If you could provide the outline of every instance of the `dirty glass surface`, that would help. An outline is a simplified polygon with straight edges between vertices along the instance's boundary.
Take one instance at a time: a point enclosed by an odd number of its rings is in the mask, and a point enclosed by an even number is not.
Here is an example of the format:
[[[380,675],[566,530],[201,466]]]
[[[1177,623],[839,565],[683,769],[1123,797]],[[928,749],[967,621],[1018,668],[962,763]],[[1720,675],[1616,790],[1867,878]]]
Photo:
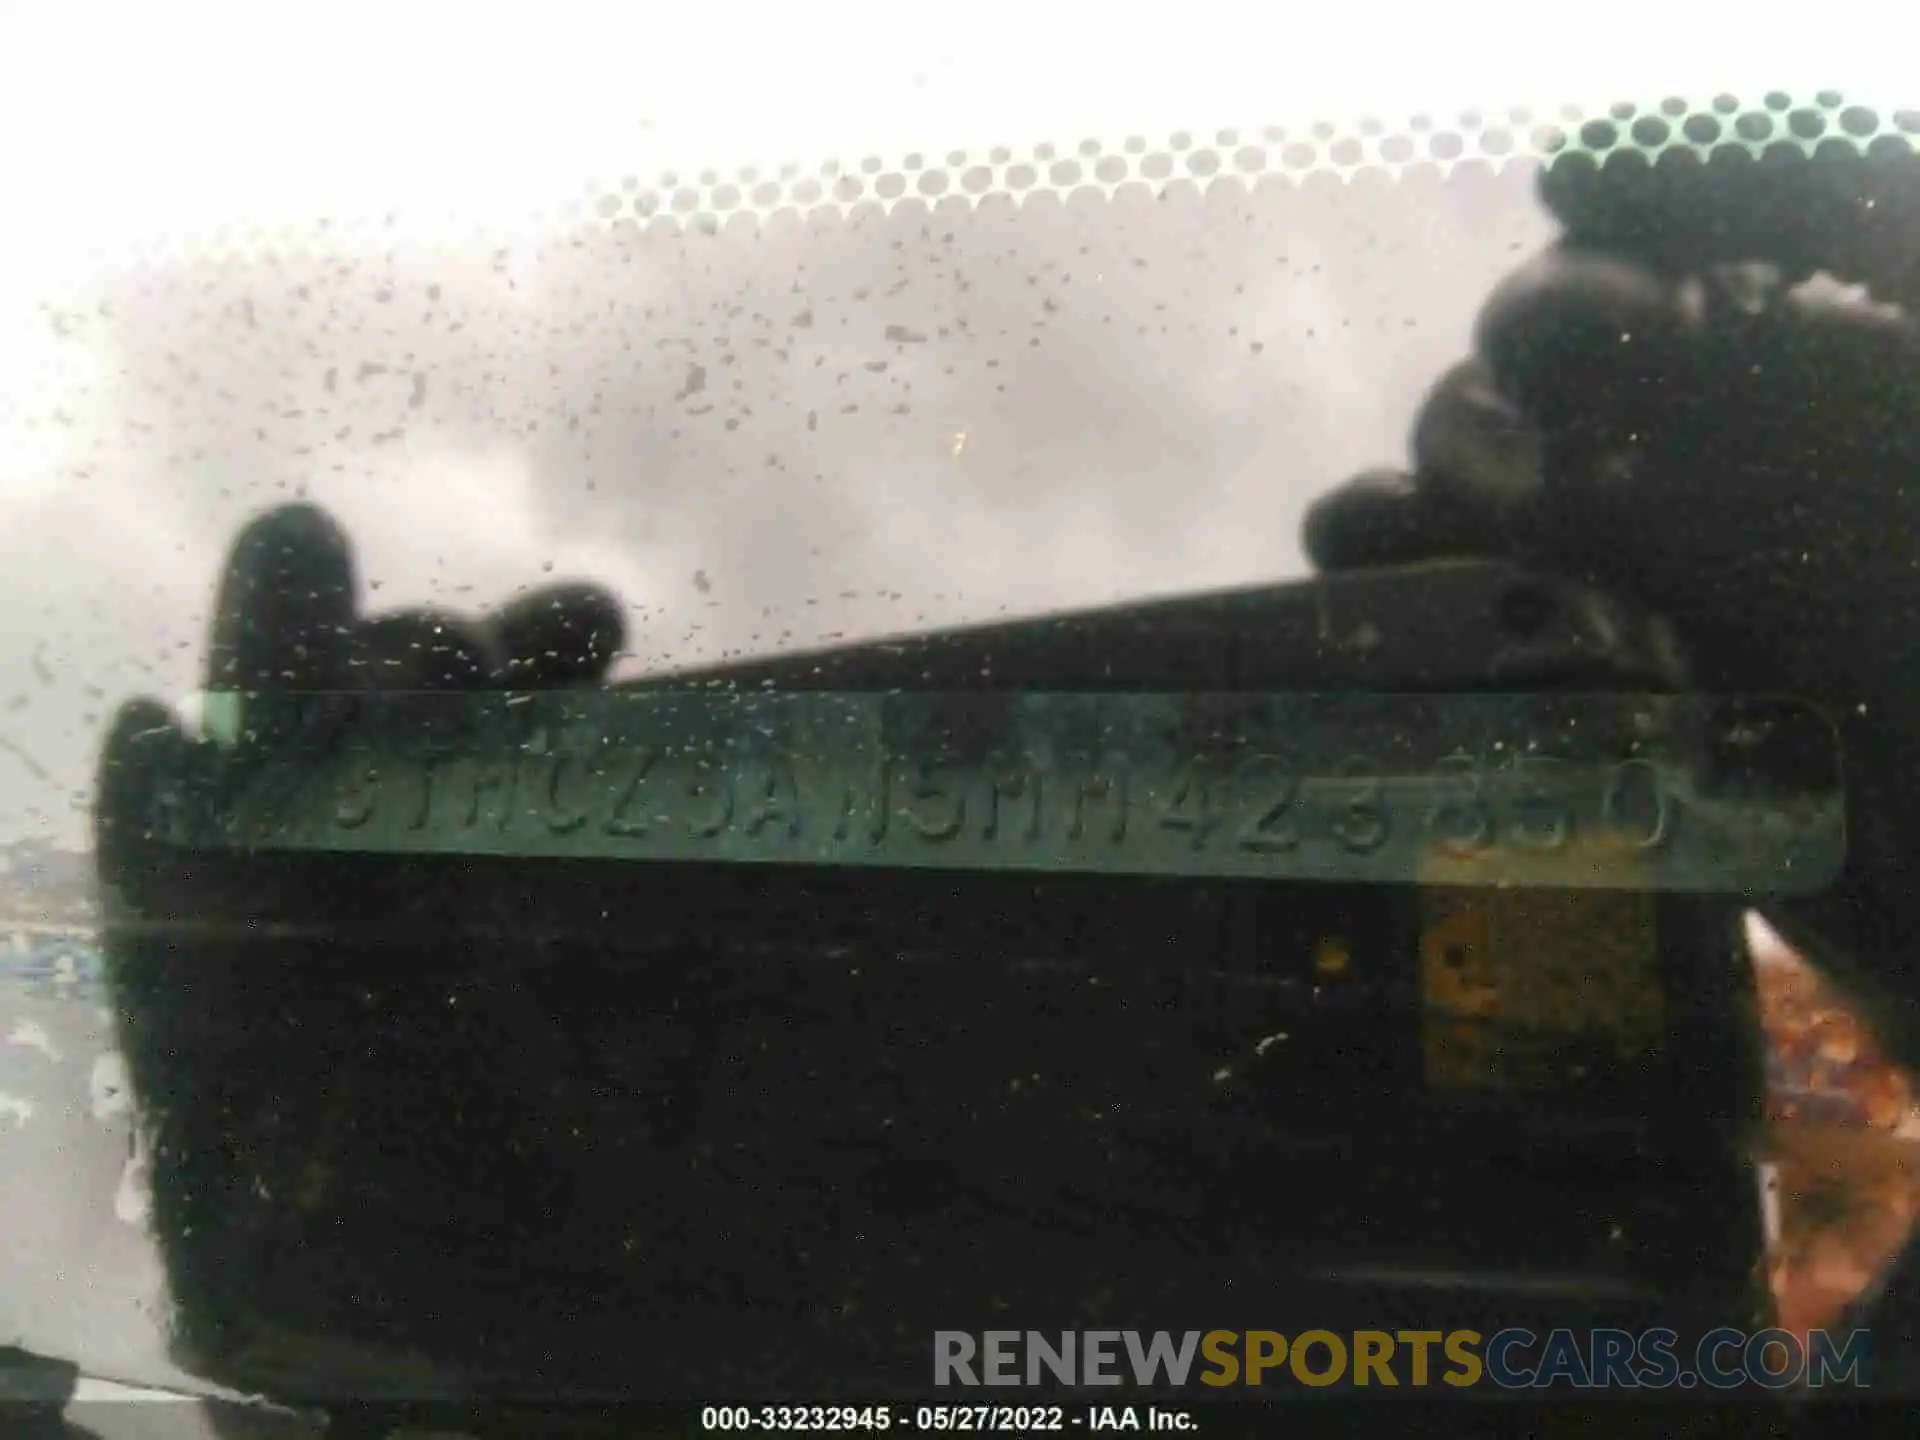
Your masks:
[[[82,15],[5,21],[17,207],[0,273],[0,1348],[0,1396],[109,1436],[138,1426],[537,1425],[572,1406],[637,1407],[672,1430],[767,1426],[760,1406],[823,1406],[816,1428],[958,1428],[961,1404],[1025,1406],[1001,1428],[1089,1427],[1102,1404],[1190,1412],[1374,1396],[1276,1363],[1266,1386],[935,1389],[939,1333],[1378,1334],[1553,1329],[1781,1334],[1871,1329],[1877,1390],[1920,1385],[1904,1246],[1914,1206],[1913,731],[1917,116],[1897,64],[1851,47],[1612,22],[1544,57],[1408,20],[1396,63],[1237,17],[1185,17],[1186,48],[1100,20],[969,13],[967,28],[874,11],[639,22],[556,9],[529,28],[327,11],[296,44],[213,6],[192,23],[116,16],[108,55]],[[1482,1369],[1433,1413],[1471,1432],[1500,1388]],[[60,58],[86,55],[92,99],[66,94]],[[1605,1403],[1684,1401],[1673,1382]]]

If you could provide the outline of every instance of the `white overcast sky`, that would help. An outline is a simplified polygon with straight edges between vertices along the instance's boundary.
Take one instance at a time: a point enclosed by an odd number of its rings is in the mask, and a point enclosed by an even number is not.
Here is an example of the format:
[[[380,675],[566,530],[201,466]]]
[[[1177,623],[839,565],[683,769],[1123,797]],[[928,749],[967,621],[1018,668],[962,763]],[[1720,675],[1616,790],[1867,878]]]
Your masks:
[[[0,778],[0,832],[81,840],[94,742],[113,704],[142,691],[179,699],[196,685],[205,608],[228,538],[246,517],[303,489],[349,523],[377,604],[490,604],[551,573],[602,578],[633,603],[639,655],[650,664],[1301,572],[1297,519],[1312,496],[1362,466],[1396,463],[1423,386],[1465,350],[1477,304],[1498,276],[1551,236],[1523,174],[1107,204],[939,213],[619,244],[554,212],[630,175],[1166,134],[1506,108],[1833,87],[1868,101],[1897,96],[1912,49],[1858,8],[1828,36],[1800,22],[1732,26],[1668,6],[1415,8],[812,5],[804,7],[222,5],[0,5],[0,120],[9,206],[0,252]],[[179,239],[322,218],[338,222],[330,253],[273,269]]]

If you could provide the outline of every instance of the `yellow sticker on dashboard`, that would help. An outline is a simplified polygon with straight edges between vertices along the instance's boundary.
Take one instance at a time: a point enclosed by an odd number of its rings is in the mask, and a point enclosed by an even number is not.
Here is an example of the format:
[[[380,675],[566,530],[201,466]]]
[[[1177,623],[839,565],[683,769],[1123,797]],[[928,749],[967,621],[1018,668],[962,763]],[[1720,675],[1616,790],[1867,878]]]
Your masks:
[[[1603,1085],[1607,1075],[1630,1071],[1663,1048],[1665,1017],[1655,897],[1642,891],[1422,889],[1421,973],[1424,1069],[1428,1083],[1439,1089],[1576,1090]]]

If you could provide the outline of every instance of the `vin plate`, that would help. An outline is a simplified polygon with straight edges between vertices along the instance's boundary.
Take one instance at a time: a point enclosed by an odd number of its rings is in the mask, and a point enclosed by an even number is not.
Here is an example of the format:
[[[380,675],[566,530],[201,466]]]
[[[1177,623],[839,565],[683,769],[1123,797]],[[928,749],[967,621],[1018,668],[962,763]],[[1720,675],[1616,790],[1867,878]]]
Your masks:
[[[1504,695],[740,692],[717,689],[522,693],[242,696],[243,740],[225,752],[208,746],[160,799],[155,836],[185,847],[388,854],[892,867],[1388,883],[1780,893],[1816,891],[1837,877],[1845,851],[1837,739],[1816,709],[1790,700],[1561,693]]]

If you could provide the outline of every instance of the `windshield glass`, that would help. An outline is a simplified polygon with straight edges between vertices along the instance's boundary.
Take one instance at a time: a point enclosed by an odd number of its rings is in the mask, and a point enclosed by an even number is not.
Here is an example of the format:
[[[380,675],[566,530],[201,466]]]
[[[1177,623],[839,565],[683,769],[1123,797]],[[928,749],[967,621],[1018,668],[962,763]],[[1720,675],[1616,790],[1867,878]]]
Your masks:
[[[1393,21],[1395,60],[1280,22],[1183,14],[1167,33],[1092,15],[567,17],[513,23],[330,10],[290,41],[236,8],[151,17],[15,16],[0,119],[22,145],[0,285],[0,657],[0,1279],[0,1343],[103,1382],[333,1412],[377,1402],[464,1423],[500,1407],[643,1403],[708,1430],[761,1424],[761,1405],[827,1406],[853,1427],[955,1428],[968,1404],[1025,1406],[1016,1429],[1318,1393],[1364,1404],[1367,1346],[1390,1373],[1457,1364],[1462,1401],[1544,1385],[1542,1337],[1566,1330],[1591,1390],[1600,1332],[1631,1337],[1637,1389],[1677,1393],[1703,1333],[1737,1335],[1729,1389],[1805,1392],[1906,1281],[1913,1024],[1906,785],[1910,554],[1916,117],[1892,65],[1853,46],[1609,19],[1519,62],[1442,19]],[[1665,1328],[1681,1357],[1663,1386],[1645,1337]],[[1155,1335],[1189,1368],[1142,1373]],[[1110,1331],[1115,1387],[1086,1367]]]

